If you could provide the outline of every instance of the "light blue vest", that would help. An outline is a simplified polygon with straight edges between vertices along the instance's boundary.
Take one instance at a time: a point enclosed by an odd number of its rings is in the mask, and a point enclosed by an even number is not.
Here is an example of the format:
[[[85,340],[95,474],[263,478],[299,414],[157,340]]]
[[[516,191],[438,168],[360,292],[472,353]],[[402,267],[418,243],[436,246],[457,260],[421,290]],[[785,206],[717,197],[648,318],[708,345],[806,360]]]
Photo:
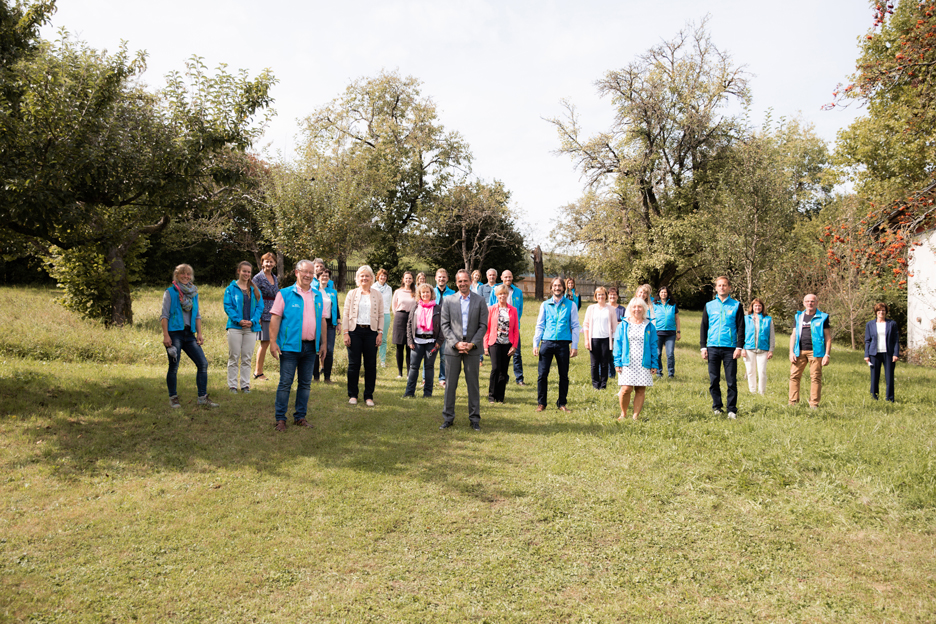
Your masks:
[[[445,293],[440,293],[438,287],[433,287],[433,291],[435,295],[435,300],[437,305],[441,305],[442,301],[442,298],[456,293],[456,291],[451,289],[449,286],[446,286],[444,292]]]
[[[571,319],[571,315],[575,306],[573,302],[563,297],[557,306],[553,297],[543,303],[544,309],[544,329],[540,340],[561,341],[572,341]]]
[[[676,331],[676,311],[677,307],[675,304],[663,303],[657,301],[654,307],[655,313],[654,324],[657,331]]]
[[[813,356],[817,358],[821,358],[825,356],[825,340],[823,327],[829,314],[817,310],[810,323],[810,331],[813,348]],[[799,358],[800,352],[800,344],[801,320],[805,312],[801,311],[796,313],[795,318],[795,329],[796,339],[794,343],[794,355]]]
[[[755,331],[756,327],[753,315],[745,315],[745,344],[744,348],[747,350],[753,350],[770,351],[770,331],[772,320],[771,316],[761,315],[759,335],[755,338]]]
[[[717,297],[713,300],[708,302],[705,307],[708,315],[708,331],[706,343],[706,347],[714,347],[737,348],[737,316],[741,311],[739,302],[730,297],[723,302]]]
[[[184,330],[184,324],[183,313],[179,299],[179,293],[175,286],[170,286],[167,290],[170,295],[170,314],[167,327],[168,331],[180,331]],[[195,321],[198,317],[198,312],[199,306],[198,295],[196,294],[193,301],[193,307],[191,313],[192,332],[196,332]]]
[[[304,313],[304,299],[298,291],[298,285],[294,285],[279,291],[284,300],[283,315],[277,339],[277,344],[282,351],[301,352],[302,348],[302,333]],[[316,322],[315,349],[318,353],[320,343],[322,319],[322,297],[319,291],[313,289]]]

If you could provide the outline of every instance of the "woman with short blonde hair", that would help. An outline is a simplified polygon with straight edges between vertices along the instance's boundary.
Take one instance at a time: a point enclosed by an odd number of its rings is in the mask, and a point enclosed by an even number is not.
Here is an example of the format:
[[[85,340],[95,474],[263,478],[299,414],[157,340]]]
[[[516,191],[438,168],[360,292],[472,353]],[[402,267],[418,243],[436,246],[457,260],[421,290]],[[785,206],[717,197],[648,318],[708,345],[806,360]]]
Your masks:
[[[350,291],[345,299],[342,326],[343,341],[348,351],[348,366],[347,377],[349,404],[356,405],[358,400],[360,368],[363,360],[365,380],[364,399],[367,406],[374,406],[373,395],[376,379],[376,362],[378,349],[384,333],[383,298],[376,288],[372,288],[374,273],[369,265],[361,265],[355,275],[355,281],[358,287]]]
[[[655,325],[646,318],[647,304],[642,298],[634,297],[627,305],[628,316],[618,325],[615,336],[614,351],[615,368],[618,374],[620,413],[618,420],[623,421],[626,417],[631,392],[634,391],[633,419],[638,420],[643,406],[647,387],[653,387],[653,377],[659,369],[657,337]]]

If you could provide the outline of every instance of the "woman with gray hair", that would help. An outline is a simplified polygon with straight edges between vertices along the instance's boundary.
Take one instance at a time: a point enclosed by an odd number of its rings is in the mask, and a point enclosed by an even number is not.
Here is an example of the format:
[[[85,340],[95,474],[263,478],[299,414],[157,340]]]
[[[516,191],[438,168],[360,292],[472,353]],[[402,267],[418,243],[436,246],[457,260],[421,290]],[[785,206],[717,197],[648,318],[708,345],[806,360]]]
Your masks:
[[[643,406],[647,387],[653,387],[653,376],[659,371],[658,341],[655,325],[647,319],[647,303],[642,297],[634,297],[627,305],[628,314],[617,327],[614,343],[614,362],[618,377],[618,384],[621,388],[619,396],[620,410],[619,421],[623,421],[626,417],[631,391],[634,391],[633,419],[638,420]]]
[[[348,368],[347,373],[349,404],[356,405],[358,401],[360,368],[363,360],[365,382],[364,386],[364,399],[367,406],[374,406],[373,395],[376,379],[377,355],[384,333],[384,321],[383,298],[380,292],[372,286],[375,280],[373,271],[369,265],[363,265],[356,271],[355,280],[358,287],[350,291],[345,299],[342,326],[343,341],[348,350]]]

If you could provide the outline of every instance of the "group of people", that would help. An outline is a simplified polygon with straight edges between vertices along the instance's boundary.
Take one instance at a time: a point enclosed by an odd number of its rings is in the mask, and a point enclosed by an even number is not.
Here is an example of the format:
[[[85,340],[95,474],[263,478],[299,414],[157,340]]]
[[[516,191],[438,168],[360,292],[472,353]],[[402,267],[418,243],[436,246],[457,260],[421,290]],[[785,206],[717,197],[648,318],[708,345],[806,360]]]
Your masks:
[[[520,332],[524,298],[510,271],[487,270],[487,283],[480,283],[480,272],[457,271],[454,290],[449,287],[446,269],[436,271],[434,288],[407,270],[395,292],[387,283],[387,271],[361,266],[355,274],[356,287],[346,295],[341,311],[329,270],[321,259],[299,261],[295,267],[296,284],[280,290],[273,254],[265,254],[255,276],[250,262],[241,262],[223,297],[229,353],[227,378],[230,393],[249,392],[252,379],[266,380],[263,370],[266,352],[279,361],[280,375],[275,404],[276,430],[285,432],[289,400],[294,379],[298,378],[293,418],[297,426],[310,427],[307,412],[312,379],[331,383],[333,352],[338,332],[348,352],[347,387],[349,404],[373,406],[378,360],[385,365],[387,328],[391,328],[399,379],[406,372],[405,398],[415,397],[420,371],[423,375],[423,397],[433,396],[435,362],[439,354],[439,384],[445,388],[442,430],[454,425],[456,389],[464,370],[470,426],[480,430],[480,370],[484,355],[490,360],[489,403],[503,403],[512,366],[516,384],[524,385]],[[577,356],[580,332],[591,357],[592,387],[605,390],[613,367],[617,377],[621,421],[626,418],[633,394],[632,419],[639,419],[648,387],[664,373],[661,364],[665,350],[668,377],[675,377],[674,346],[681,337],[680,311],[664,285],[654,301],[650,285],[640,286],[626,306],[618,305],[618,290],[599,287],[579,327],[580,299],[573,279],[553,279],[549,297],[540,307],[533,336],[533,355],[538,358],[537,412],[548,406],[549,377],[554,360],[559,376],[556,408],[568,413],[569,360]],[[731,297],[731,282],[724,275],[715,280],[716,297],[704,306],[700,334],[701,357],[708,365],[713,412],[737,418],[737,359],[744,360],[750,391],[765,394],[767,362],[775,349],[775,326],[761,299],[754,299],[746,316],[740,303]],[[193,269],[184,263],[174,270],[172,285],[164,293],[161,320],[169,364],[167,380],[171,408],[181,407],[175,384],[180,356],[184,351],[196,365],[197,404],[218,407],[207,394],[207,361],[201,347],[204,341]],[[823,369],[831,359],[831,332],[828,314],[818,310],[817,295],[807,294],[795,319],[789,347],[790,370],[789,405],[799,403],[801,379],[808,365],[810,372],[809,407],[819,407]],[[894,401],[894,365],[900,355],[896,322],[886,319],[886,306],[879,303],[865,333],[865,359],[871,369],[871,394],[876,400],[883,367],[888,401]],[[254,371],[251,364],[257,339],[261,344]],[[722,369],[728,389],[725,402],[721,392]],[[359,386],[362,367],[365,387]]]

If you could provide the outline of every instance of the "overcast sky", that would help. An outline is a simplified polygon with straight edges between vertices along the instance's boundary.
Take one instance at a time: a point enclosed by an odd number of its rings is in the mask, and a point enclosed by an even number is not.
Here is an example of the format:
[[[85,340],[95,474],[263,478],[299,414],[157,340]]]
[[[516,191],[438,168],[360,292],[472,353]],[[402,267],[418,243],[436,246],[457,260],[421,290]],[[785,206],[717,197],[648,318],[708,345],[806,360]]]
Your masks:
[[[546,240],[559,207],[577,199],[583,187],[569,160],[551,153],[558,145],[556,131],[542,119],[560,114],[559,100],[569,98],[579,109],[585,129],[591,132],[607,127],[612,117],[611,102],[597,98],[593,82],[610,69],[623,67],[648,48],[675,35],[687,22],[710,16],[709,27],[714,43],[755,76],[752,83],[754,121],[759,122],[770,107],[775,118],[802,115],[828,142],[861,111],[853,109],[822,112],[835,87],[854,71],[858,38],[867,32],[872,20],[869,4],[860,0],[827,0],[805,4],[732,0],[583,1],[579,2],[397,0],[350,2],[312,2],[217,0],[142,2],[138,0],[59,0],[58,11],[43,35],[51,38],[61,26],[98,48],[114,50],[126,39],[131,49],[148,51],[146,82],[157,88],[166,72],[183,69],[185,58],[199,54],[211,68],[225,62],[231,72],[244,67],[253,75],[269,66],[279,80],[273,92],[277,114],[258,149],[288,155],[295,146],[297,120],[340,94],[353,78],[376,75],[381,69],[395,70],[423,81],[423,94],[433,97],[445,128],[459,131],[471,146],[476,176],[504,181],[533,236],[529,243],[548,246]]]

